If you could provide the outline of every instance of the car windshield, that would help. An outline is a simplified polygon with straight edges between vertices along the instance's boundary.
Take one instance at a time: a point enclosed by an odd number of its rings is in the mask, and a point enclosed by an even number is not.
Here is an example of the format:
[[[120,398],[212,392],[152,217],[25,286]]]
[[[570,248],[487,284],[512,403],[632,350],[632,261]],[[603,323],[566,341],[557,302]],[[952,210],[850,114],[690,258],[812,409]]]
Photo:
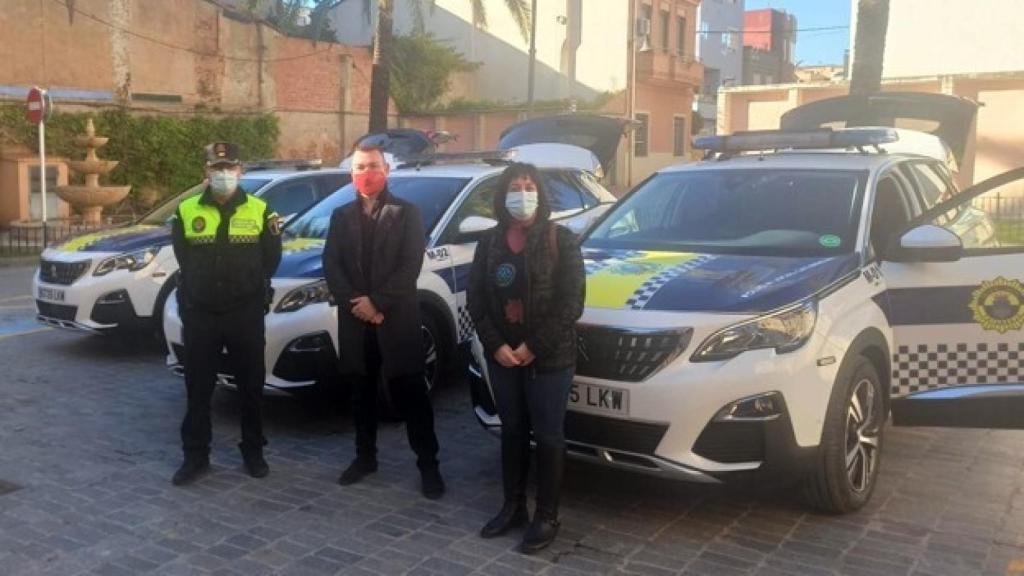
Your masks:
[[[138,223],[150,225],[166,225],[174,215],[178,206],[183,200],[200,193],[205,189],[206,184],[204,182],[194,186],[179,194],[165,201],[146,215],[141,218]],[[257,192],[270,181],[269,179],[243,177],[239,182],[240,188],[249,194]]]
[[[469,178],[433,177],[403,177],[388,179],[388,189],[390,193],[417,206],[423,220],[424,229],[428,235],[463,187],[469,182]],[[287,226],[286,233],[289,237],[308,238],[326,238],[331,216],[335,209],[353,201],[356,197],[353,184],[348,184],[332,194]]]
[[[717,169],[701,171],[666,172],[655,175],[611,211],[592,232],[583,244],[587,247],[783,256],[833,255],[854,250],[862,186],[868,174],[859,171],[770,169]]]

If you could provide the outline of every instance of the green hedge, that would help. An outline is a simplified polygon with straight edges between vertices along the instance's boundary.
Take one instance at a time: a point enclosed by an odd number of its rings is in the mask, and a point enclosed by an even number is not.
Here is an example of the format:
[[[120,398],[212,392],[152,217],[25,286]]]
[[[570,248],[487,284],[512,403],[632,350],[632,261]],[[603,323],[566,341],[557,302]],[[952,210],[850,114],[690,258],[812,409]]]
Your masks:
[[[100,183],[130,184],[134,188],[125,208],[132,212],[139,208],[137,195],[144,189],[154,190],[162,197],[179,192],[203,179],[203,147],[213,141],[223,140],[237,143],[243,159],[273,158],[279,131],[277,120],[272,114],[237,116],[197,115],[193,116],[133,115],[124,109],[112,108],[90,113],[55,113],[46,126],[47,154],[73,159],[84,159],[85,149],[74,145],[73,136],[84,134],[87,116],[93,115],[97,134],[111,139],[107,145],[98,151],[100,158],[120,160],[120,165]],[[33,151],[38,147],[38,130],[25,119],[23,105],[0,105],[0,142],[24,145]]]

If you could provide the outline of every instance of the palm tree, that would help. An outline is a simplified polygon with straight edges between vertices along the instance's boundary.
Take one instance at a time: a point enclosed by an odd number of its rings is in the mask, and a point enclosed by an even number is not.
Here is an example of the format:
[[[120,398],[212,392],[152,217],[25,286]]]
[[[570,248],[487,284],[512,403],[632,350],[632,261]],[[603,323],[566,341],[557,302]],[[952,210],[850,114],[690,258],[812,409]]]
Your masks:
[[[880,92],[883,69],[884,53],[889,11],[889,0],[859,0],[858,5],[854,49],[854,60],[851,67],[851,79],[850,94],[866,96]]]
[[[387,129],[387,116],[390,82],[390,66],[392,50],[394,11],[395,0],[377,0],[377,23],[374,35],[373,64],[371,79],[369,132],[380,132]],[[530,32],[531,12],[526,0],[503,0],[506,8],[512,16],[524,38],[528,40]],[[434,9],[436,0],[408,0],[417,28],[423,29],[425,21],[425,11]],[[485,0],[467,0],[471,3],[473,24],[482,28],[487,28],[487,16]],[[372,0],[363,0],[364,14],[369,18],[372,8]]]

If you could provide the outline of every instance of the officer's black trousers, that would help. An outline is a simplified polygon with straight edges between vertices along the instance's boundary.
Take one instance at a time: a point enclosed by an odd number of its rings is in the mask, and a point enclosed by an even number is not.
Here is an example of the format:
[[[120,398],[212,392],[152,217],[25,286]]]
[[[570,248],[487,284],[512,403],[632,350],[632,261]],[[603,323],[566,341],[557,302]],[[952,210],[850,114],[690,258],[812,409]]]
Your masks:
[[[390,378],[387,383],[391,398],[405,422],[408,441],[417,458],[417,465],[422,471],[438,467],[436,456],[439,448],[434,428],[434,418],[423,372]],[[364,458],[375,459],[378,418],[377,412],[378,384],[382,362],[377,338],[374,329],[367,329],[364,344],[367,375],[357,375],[352,378],[353,391],[353,418],[356,430],[356,440],[357,456]]]
[[[242,451],[259,450],[266,444],[262,429],[261,406],[265,375],[264,354],[265,338],[263,302],[257,301],[222,314],[216,314],[194,308],[182,313],[185,352],[184,363],[188,402],[187,412],[181,427],[181,437],[186,458],[204,458],[208,456],[211,442],[211,402],[218,370],[221,366],[221,352],[226,347],[228,355],[227,367],[234,376],[241,407]]]

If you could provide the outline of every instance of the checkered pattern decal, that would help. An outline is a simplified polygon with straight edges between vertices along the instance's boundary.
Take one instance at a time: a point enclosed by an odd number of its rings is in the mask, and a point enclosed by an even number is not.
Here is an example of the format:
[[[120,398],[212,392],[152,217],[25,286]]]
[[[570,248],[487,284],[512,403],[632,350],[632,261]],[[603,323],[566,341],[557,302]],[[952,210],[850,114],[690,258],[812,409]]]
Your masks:
[[[693,259],[667,269],[643,283],[626,302],[626,307],[636,310],[643,309],[649,300],[667,283],[682,274],[702,265],[710,260],[714,259],[714,256],[706,255],[702,255]]]
[[[1024,357],[1024,342],[1013,343],[939,344],[908,346],[900,346],[893,359],[893,374],[892,395],[897,396],[954,385],[1013,383],[1021,382],[1024,371],[1020,363]]]
[[[457,327],[458,331],[458,342],[461,343],[467,341],[472,337],[474,330],[473,323],[467,308],[460,306],[458,309]]]

